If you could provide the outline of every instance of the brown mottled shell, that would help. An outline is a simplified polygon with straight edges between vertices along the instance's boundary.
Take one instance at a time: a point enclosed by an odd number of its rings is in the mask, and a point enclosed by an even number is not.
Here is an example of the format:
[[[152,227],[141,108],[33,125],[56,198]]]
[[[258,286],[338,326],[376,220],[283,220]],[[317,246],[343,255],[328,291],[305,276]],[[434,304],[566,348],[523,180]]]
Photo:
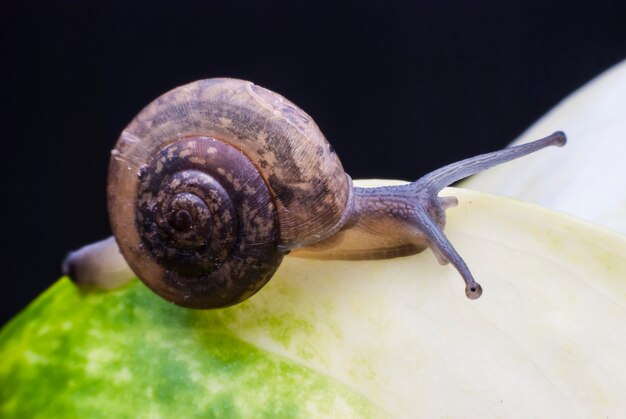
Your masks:
[[[250,296],[267,281],[277,266],[262,275],[259,286],[241,288],[237,297],[218,296],[209,304],[195,299],[172,273],[177,266],[154,262],[154,256],[146,253],[146,243],[139,234],[144,210],[137,206],[139,196],[151,198],[157,193],[141,185],[155,182],[146,177],[147,169],[160,168],[174,153],[193,148],[207,150],[206,141],[222,142],[245,156],[269,190],[272,202],[260,204],[268,217],[274,216],[278,228],[273,246],[279,254],[268,257],[267,261],[280,263],[283,252],[322,240],[341,228],[351,192],[351,184],[338,158],[311,117],[282,96],[246,81],[231,79],[207,79],[176,88],[158,98],[141,111],[122,133],[111,156],[108,185],[109,212],[112,228],[122,251],[132,269],[159,294],[181,305],[204,308],[234,304]],[[224,189],[240,184],[233,180],[241,163],[226,168]],[[201,170],[198,161],[211,160],[209,154],[196,158],[186,157],[185,163],[194,170]],[[168,284],[159,290],[147,281],[169,275]],[[195,283],[194,287],[206,294],[212,291],[205,284]],[[189,143],[182,149],[174,144],[181,141]],[[151,208],[151,203],[145,203],[144,208]],[[253,175],[244,172],[247,178]],[[182,291],[186,295],[176,296]]]

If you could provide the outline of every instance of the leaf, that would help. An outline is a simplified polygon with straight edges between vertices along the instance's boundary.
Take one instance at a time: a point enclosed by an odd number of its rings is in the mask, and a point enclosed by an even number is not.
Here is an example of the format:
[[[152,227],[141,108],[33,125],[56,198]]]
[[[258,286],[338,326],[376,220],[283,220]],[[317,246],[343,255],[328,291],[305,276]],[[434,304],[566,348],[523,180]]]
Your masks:
[[[222,323],[218,312],[197,311],[180,308],[161,299],[136,280],[117,290],[103,293],[81,293],[69,279],[63,278],[8,324],[0,333],[0,418],[73,417],[87,418],[250,417],[310,417],[338,415],[342,417],[382,417],[381,410],[344,384],[316,371],[246,343],[228,331]]]
[[[209,311],[187,310],[165,303],[137,282],[112,292],[80,294],[68,280],[61,281],[0,332],[0,412],[9,417],[29,416],[35,412],[44,417],[66,411],[79,416],[145,415],[170,416],[184,411],[186,416],[378,416],[381,409],[392,417],[617,417],[625,410],[626,359],[626,238],[539,206],[450,187],[442,192],[459,197],[460,206],[448,211],[448,235],[484,287],[484,296],[475,301],[466,300],[459,274],[450,266],[440,267],[431,252],[386,261],[334,262],[287,258],[271,282],[252,299],[228,309]]]

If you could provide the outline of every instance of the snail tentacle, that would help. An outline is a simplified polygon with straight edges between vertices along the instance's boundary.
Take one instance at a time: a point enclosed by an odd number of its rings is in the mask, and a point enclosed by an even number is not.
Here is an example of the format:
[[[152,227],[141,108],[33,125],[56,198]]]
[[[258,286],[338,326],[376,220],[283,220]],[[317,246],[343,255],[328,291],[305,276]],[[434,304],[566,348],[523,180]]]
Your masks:
[[[550,146],[556,146],[561,147],[566,144],[566,136],[562,131],[558,131],[548,136],[532,142],[476,156],[453,163],[431,172],[414,182],[417,188],[431,188],[438,192],[445,187],[453,183],[490,168],[527,155]]]
[[[453,163],[436,170],[424,176],[411,184],[410,188],[414,191],[416,201],[426,203],[417,211],[415,220],[420,239],[423,235],[427,241],[428,245],[442,264],[449,262],[456,268],[466,284],[466,294],[468,298],[473,299],[479,298],[482,293],[482,288],[474,279],[467,265],[444,234],[442,229],[445,224],[445,211],[456,198],[452,197],[437,198],[439,192],[450,184],[479,172],[495,166],[524,156],[550,146],[563,147],[566,143],[566,135],[562,132],[558,131],[548,136],[529,143],[507,148],[497,151],[476,156]]]

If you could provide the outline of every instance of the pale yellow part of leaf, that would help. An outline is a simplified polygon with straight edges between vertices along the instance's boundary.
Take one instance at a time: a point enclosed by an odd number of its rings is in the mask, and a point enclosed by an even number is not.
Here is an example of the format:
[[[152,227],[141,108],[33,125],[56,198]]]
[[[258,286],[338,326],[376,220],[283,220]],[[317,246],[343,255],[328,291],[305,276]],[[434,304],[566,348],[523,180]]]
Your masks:
[[[543,137],[557,130],[562,130],[567,134],[568,142],[565,147],[558,149],[548,149],[479,174],[461,183],[461,187],[514,197],[526,201],[536,203],[569,213],[626,234],[626,196],[624,183],[626,178],[626,62],[624,61],[605,72],[569,96],[527,130],[514,144],[523,143]]]
[[[414,256],[381,261],[319,261],[287,257],[270,283],[253,298],[239,306],[221,312],[228,327],[245,341],[328,374],[356,389],[394,417],[507,418],[604,418],[623,417],[626,405],[626,239],[607,230],[539,206],[477,192],[448,187],[440,195],[455,195],[460,205],[449,210],[446,233],[485,290],[482,298],[473,302],[464,296],[464,285],[454,267],[439,265],[430,250]]]

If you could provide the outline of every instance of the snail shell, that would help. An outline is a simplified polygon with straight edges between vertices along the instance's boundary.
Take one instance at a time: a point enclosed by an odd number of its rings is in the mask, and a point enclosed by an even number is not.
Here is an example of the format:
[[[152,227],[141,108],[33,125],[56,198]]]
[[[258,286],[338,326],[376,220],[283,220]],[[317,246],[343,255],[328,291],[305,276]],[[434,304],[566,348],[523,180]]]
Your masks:
[[[186,307],[203,308],[223,307],[241,302],[255,293],[272,277],[286,251],[324,239],[339,230],[344,223],[352,197],[351,181],[333,150],[310,116],[282,96],[246,81],[231,79],[208,79],[181,86],[161,96],[141,111],[122,133],[111,155],[107,193],[111,225],[121,251],[133,271],[155,292],[170,301]]]

